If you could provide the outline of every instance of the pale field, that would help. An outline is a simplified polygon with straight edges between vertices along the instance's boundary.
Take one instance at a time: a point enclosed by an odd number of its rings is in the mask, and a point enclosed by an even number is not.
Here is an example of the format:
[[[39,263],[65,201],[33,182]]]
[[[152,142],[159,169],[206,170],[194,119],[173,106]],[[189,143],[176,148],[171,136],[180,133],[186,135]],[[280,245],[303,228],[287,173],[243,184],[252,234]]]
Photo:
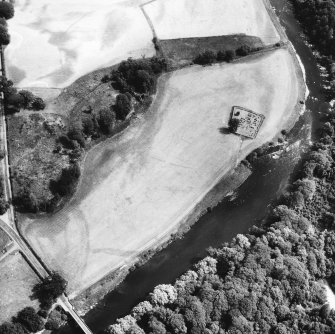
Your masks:
[[[152,32],[140,8],[141,0],[57,0],[15,0],[15,17],[9,21],[9,28],[12,40],[11,44],[6,48],[6,56],[9,75],[19,87],[65,87],[78,78],[96,69],[113,65],[129,57],[153,56],[155,52],[152,42]]]
[[[82,181],[75,196],[65,208],[52,216],[31,220],[27,218],[22,221],[22,230],[34,249],[51,268],[61,271],[69,283],[69,289],[73,296],[119,266],[131,263],[141,251],[160,243],[161,239],[177,229],[180,222],[218,181],[251,151],[270,140],[290,122],[299,96],[299,81],[301,73],[295,66],[292,55],[284,48],[238,62],[207,67],[193,67],[173,72],[161,78],[156,99],[150,111],[138,119],[120,135],[97,146],[89,152],[84,163]],[[221,133],[220,128],[226,126],[233,105],[240,105],[267,116],[256,140],[246,140],[242,143],[239,136]]]
[[[260,37],[265,44],[272,44],[278,42],[280,39],[279,35],[269,16],[262,0],[156,0],[145,4],[144,9],[150,18],[159,39],[171,39],[193,37],[200,37],[215,36],[235,34],[245,34]]]
[[[20,253],[17,252],[9,255],[3,259],[0,263],[0,324],[11,319],[19,311],[25,307],[31,306],[37,309],[38,307],[38,300],[31,300],[32,290],[33,286],[39,281],[38,277],[27,263]]]
[[[335,296],[332,290],[329,286],[330,285],[326,284],[324,285],[326,296],[327,301],[331,309],[335,310]]]

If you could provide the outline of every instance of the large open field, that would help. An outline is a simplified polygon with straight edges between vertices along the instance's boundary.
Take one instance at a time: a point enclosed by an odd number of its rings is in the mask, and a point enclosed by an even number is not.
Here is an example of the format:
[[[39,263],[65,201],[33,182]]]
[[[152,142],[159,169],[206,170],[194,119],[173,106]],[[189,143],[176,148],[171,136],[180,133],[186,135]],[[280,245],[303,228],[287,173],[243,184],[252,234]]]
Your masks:
[[[159,239],[177,229],[179,223],[217,182],[226,173],[255,148],[270,140],[285,127],[289,125],[298,102],[304,95],[301,72],[296,65],[290,52],[286,48],[260,55],[249,57],[239,62],[208,67],[193,67],[177,71],[161,78],[156,99],[150,111],[138,119],[120,135],[97,146],[89,152],[85,161],[82,181],[74,198],[64,209],[52,216],[31,220],[27,218],[22,222],[22,229],[29,242],[50,267],[61,271],[69,281],[69,290],[74,294],[101,278],[114,268],[132,261],[141,250],[158,243]],[[256,140],[243,140],[237,136],[225,133],[221,128],[226,126],[233,105],[243,106],[266,116],[263,126]]]
[[[18,251],[8,256],[0,262],[0,324],[11,319],[14,316],[23,308],[29,306],[38,307],[38,300],[31,300],[32,288],[38,281],[38,277],[24,259]]]
[[[65,87],[81,76],[98,68],[109,66],[129,57],[153,56],[155,51],[151,41],[153,36],[149,26],[139,7],[141,1],[103,0],[92,1],[88,0],[43,0],[15,0],[15,7],[16,13],[14,18],[9,21],[9,27],[13,42],[6,49],[7,62],[9,75],[14,81],[22,87]]]
[[[243,34],[260,37],[265,44],[272,44],[278,42],[280,38],[278,33],[269,16],[264,6],[263,0],[163,0],[155,0],[149,2],[143,7],[153,24],[158,38],[163,39],[216,36],[224,35]]]

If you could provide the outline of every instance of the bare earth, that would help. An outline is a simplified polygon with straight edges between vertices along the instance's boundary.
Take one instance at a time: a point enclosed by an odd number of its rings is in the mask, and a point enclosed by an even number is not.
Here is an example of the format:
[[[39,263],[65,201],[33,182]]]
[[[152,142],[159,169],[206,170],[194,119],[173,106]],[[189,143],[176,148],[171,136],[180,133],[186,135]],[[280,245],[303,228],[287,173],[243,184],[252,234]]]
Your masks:
[[[61,271],[69,283],[69,290],[73,296],[97,281],[112,270],[124,264],[131,263],[141,251],[152,246],[178,228],[178,224],[219,180],[251,151],[270,140],[284,128],[290,125],[291,117],[299,99],[301,79],[301,73],[295,65],[292,55],[285,48],[258,56],[248,57],[242,62],[205,67],[193,67],[177,71],[161,78],[157,96],[150,112],[133,123],[129,128],[116,138],[112,138],[89,152],[85,161],[83,178],[76,195],[66,208],[50,217],[32,220],[24,219],[22,226],[23,232],[35,250],[51,268]],[[226,125],[233,105],[243,106],[267,116],[256,140],[246,140],[242,143],[240,137],[229,134],[223,134],[220,128]]]
[[[32,293],[31,291],[34,285],[39,281],[37,276],[21,255],[21,254],[17,252],[14,254],[7,255],[1,262],[0,279],[0,323],[8,321],[22,309],[27,306],[38,307],[38,300],[31,301],[30,297]]]

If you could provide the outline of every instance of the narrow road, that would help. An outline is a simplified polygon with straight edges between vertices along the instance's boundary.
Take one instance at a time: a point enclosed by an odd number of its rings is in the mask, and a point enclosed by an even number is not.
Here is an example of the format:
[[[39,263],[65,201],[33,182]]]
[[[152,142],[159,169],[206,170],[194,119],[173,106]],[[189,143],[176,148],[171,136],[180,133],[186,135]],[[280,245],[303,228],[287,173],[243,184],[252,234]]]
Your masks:
[[[4,159],[0,161],[2,176],[3,174],[5,199],[9,202],[10,206],[6,214],[1,217],[0,222],[0,228],[14,241],[25,258],[41,279],[48,277],[51,271],[48,270],[46,265],[41,260],[37,258],[24,239],[20,235],[15,223],[15,214],[14,207],[12,204],[12,192],[10,178],[10,168],[8,156],[7,129],[3,93],[1,93],[0,102],[0,137],[1,147],[4,151],[6,153]],[[86,324],[76,312],[67,297],[63,294],[58,300],[58,303],[62,306],[65,311],[69,313],[85,334],[93,334]],[[0,46],[0,54],[1,70],[2,76],[6,77],[5,64],[5,60],[3,46]]]
[[[35,256],[26,244],[21,238],[16,231],[5,222],[1,219],[0,220],[0,228],[19,246],[20,250],[26,259],[30,264],[36,272],[40,278],[44,278],[49,276],[49,274],[42,264],[41,263]]]

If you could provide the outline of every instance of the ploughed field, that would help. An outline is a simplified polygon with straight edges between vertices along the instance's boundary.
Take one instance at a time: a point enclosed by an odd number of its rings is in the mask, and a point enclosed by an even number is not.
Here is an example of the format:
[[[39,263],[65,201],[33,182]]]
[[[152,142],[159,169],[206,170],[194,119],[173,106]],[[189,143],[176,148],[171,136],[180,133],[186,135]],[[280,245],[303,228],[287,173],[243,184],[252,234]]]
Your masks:
[[[94,70],[113,65],[129,57],[138,58],[142,56],[150,57],[156,54],[152,41],[153,35],[151,27],[153,27],[159,39],[167,39],[244,34],[261,38],[265,45],[278,42],[280,38],[266,10],[262,0],[158,0],[147,3],[147,0],[58,0],[15,0],[16,15],[8,24],[11,35],[11,43],[6,49],[8,74],[15,83],[22,87],[64,88],[82,76]],[[49,97],[49,93],[43,90],[43,96]],[[140,4],[147,16],[141,12]]]
[[[250,152],[271,139],[284,128],[290,126],[303,96],[302,74],[289,50],[284,48],[245,58],[238,62],[207,67],[195,66],[164,75],[160,80],[157,95],[151,108],[145,115],[140,116],[121,134],[104,142],[90,150],[83,165],[82,181],[74,198],[64,209],[53,215],[32,220],[28,218],[22,219],[22,230],[29,242],[49,267],[60,271],[69,282],[69,290],[72,296],[94,283],[115,268],[132,263],[140,252],[159,243],[177,229],[180,223],[211,188],[230,170]],[[221,129],[226,126],[233,105],[242,106],[267,116],[256,139],[244,140]]]
[[[110,66],[129,57],[153,56],[156,52],[152,43],[152,33],[148,24],[139,7],[141,0],[126,1],[118,0],[57,0],[15,0],[15,17],[8,22],[11,35],[11,43],[6,49],[8,73],[15,83],[23,87],[65,87],[81,76],[99,68]]]
[[[157,0],[150,1],[143,7],[150,19],[153,25],[158,38],[163,40],[167,39],[214,36],[242,34],[252,36],[256,36],[262,39],[265,44],[273,44],[279,41],[280,37],[267,12],[263,0],[178,0]]]

